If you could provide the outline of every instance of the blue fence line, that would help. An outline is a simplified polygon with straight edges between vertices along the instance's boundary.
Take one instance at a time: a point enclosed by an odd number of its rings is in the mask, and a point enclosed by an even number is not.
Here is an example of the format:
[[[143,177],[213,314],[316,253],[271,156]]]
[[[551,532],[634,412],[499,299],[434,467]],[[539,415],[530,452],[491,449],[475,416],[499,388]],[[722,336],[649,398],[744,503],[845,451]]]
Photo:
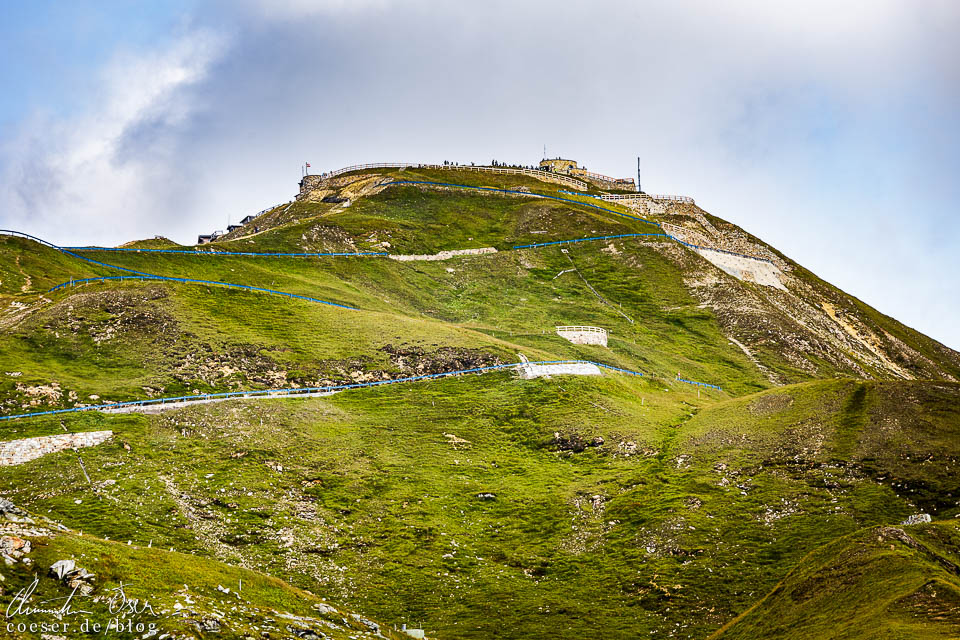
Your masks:
[[[319,393],[331,393],[345,390],[363,388],[433,379],[499,370],[520,368],[529,365],[574,364],[589,364],[635,376],[644,376],[643,373],[587,360],[560,360],[527,362],[493,365],[435,374],[429,374],[389,380],[328,386],[213,393],[111,403],[14,415],[0,416],[0,421],[69,413],[115,409],[134,406],[162,405],[168,403],[196,401],[200,400],[279,396],[283,397]],[[678,380],[721,390],[718,386],[688,381],[678,378]]]
[[[596,199],[600,199],[600,196],[584,193],[579,192],[575,192],[563,189],[558,189],[558,192],[582,197],[587,197]]]
[[[62,249],[73,251],[131,252],[136,253],[148,253],[217,256],[267,257],[370,257],[389,256],[387,252],[363,252],[301,253],[281,253],[217,251],[154,249],[120,248],[86,247],[63,247]]]
[[[53,410],[6,416],[0,416],[0,421],[21,418],[77,412],[119,408],[130,406],[144,406],[195,400],[202,400],[222,398],[255,397],[269,396],[273,394],[280,394],[288,396],[317,393],[335,392],[344,390],[440,378],[459,375],[522,367],[528,364],[540,365],[553,364],[569,364],[586,363],[613,369],[634,375],[644,374],[588,361],[571,360],[569,361],[541,361],[526,363],[515,363],[486,366],[436,374],[429,374],[389,380],[318,387],[311,387],[203,394],[101,404],[74,408]]]
[[[589,361],[574,361],[579,362],[592,364],[599,367],[617,371],[631,375],[638,376],[642,377],[646,375],[641,372],[638,372],[624,369],[610,365]]]
[[[444,186],[467,189],[514,194],[571,203],[604,211],[622,217],[635,220],[660,227],[658,223],[649,220],[645,218],[626,214],[616,210],[581,201],[523,191],[504,189],[489,187],[482,187],[452,183],[425,181],[395,180],[383,184],[387,186],[395,184],[420,184]]]
[[[713,247],[709,247],[685,242],[673,236],[669,236],[670,238],[679,243],[690,248],[706,250],[718,252],[726,254],[758,261],[768,262],[766,263],[774,264],[772,260],[765,258],[743,254],[726,250]]]
[[[548,242],[514,246],[513,250],[528,248],[534,248],[553,245],[574,243],[590,241],[632,237],[672,237],[667,234],[657,233],[633,233],[631,234],[623,234],[583,238]]]
[[[21,237],[33,240],[41,244],[60,251],[64,249],[38,237],[22,232],[14,230],[0,229],[0,234],[2,234]]]
[[[614,214],[618,216],[640,221],[663,229],[660,223],[641,217],[629,215],[615,210],[593,204],[571,199],[520,191],[488,187],[481,187],[451,183],[422,181],[395,180],[382,184],[386,185],[397,184],[425,184],[477,190],[516,194],[571,203],[593,208]],[[662,234],[670,239],[690,248],[715,251],[754,260],[763,261],[773,264],[772,260],[716,248],[703,246],[685,242],[669,234]],[[543,243],[526,247],[513,247],[516,248],[525,248],[543,246],[550,244],[561,244],[569,241],[561,241],[553,243]],[[563,190],[559,192],[590,197],[595,197],[588,194],[581,194]]]
[[[5,234],[27,238],[54,249],[60,252],[83,261],[105,267],[121,271],[147,276],[155,275],[105,263],[85,257],[35,236],[25,233],[13,230],[0,229],[0,234]]]
[[[678,376],[676,379],[678,381],[693,385],[701,386],[709,388],[717,389],[718,391],[723,389],[719,386],[685,379]]]
[[[48,290],[48,293],[65,287],[92,282],[118,280],[116,281],[131,280],[142,280],[169,281],[190,284],[202,284],[241,289],[272,294],[296,299],[300,299],[350,310],[359,310],[358,308],[306,296],[269,289],[237,284],[203,280],[149,275],[133,275],[131,276],[113,276],[88,278],[61,283]]]
[[[246,285],[186,278],[167,277],[113,265],[82,256],[69,250],[28,234],[16,231],[0,229],[0,233],[25,237],[38,242],[77,259],[104,267],[132,274],[140,279],[145,279],[192,284],[201,284],[219,286],[260,292],[319,303],[334,307],[352,310],[358,310],[357,308],[341,304],[301,295]],[[48,293],[76,283],[112,280],[137,279],[130,277],[115,276],[89,278],[61,283],[50,289]]]

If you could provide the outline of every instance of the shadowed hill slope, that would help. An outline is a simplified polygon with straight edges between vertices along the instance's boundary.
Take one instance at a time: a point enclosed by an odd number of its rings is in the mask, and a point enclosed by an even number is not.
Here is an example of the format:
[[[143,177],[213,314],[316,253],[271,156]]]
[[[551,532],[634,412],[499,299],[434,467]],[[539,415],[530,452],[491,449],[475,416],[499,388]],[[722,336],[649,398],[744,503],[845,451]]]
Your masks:
[[[0,504],[0,530],[6,563],[0,595],[14,596],[2,622],[4,637],[43,640],[53,637],[80,637],[93,634],[111,637],[188,637],[213,634],[222,638],[268,637],[272,634],[284,637],[353,639],[365,637],[408,637],[356,614],[346,612],[308,592],[256,572],[176,552],[109,541],[72,531],[41,517],[34,516],[5,501]],[[39,601],[45,606],[42,612],[31,612]],[[49,610],[60,610],[60,615],[42,615]],[[56,574],[56,567],[70,562]]]
[[[960,633],[960,535],[954,522],[913,527],[875,527],[839,539],[810,554],[766,598],[710,638],[714,640],[765,638],[785,639],[900,638],[904,640],[956,639]]]

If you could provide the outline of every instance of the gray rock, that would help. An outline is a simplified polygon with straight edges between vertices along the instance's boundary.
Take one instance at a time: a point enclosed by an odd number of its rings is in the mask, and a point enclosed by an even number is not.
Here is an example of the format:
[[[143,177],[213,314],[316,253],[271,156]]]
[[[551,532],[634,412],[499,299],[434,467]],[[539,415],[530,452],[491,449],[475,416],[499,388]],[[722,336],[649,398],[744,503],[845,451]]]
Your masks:
[[[50,574],[59,579],[64,579],[66,576],[75,571],[76,567],[74,560],[67,559],[58,561],[50,567]]]
[[[324,603],[317,603],[313,605],[313,608],[323,614],[338,614],[337,610],[333,607]]]
[[[921,513],[910,516],[900,524],[907,525],[914,525],[926,523],[930,523],[932,519],[930,515],[926,513]]]
[[[219,621],[214,618],[205,617],[201,622],[194,624],[200,633],[220,633],[221,627]]]
[[[30,524],[34,524],[34,520],[30,518],[26,511],[18,507],[8,500],[0,497],[0,518],[16,523]]]
[[[358,622],[364,625],[371,631],[377,634],[381,633],[380,632],[380,626],[376,623],[355,613],[350,615]]]

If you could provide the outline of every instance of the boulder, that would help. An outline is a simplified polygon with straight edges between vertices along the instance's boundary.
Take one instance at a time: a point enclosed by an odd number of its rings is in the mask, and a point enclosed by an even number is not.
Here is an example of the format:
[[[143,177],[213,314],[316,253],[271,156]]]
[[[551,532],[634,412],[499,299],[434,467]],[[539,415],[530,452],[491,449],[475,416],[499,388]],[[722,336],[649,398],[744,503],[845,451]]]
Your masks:
[[[75,571],[76,567],[75,561],[69,559],[58,561],[51,566],[49,571],[51,576],[55,577],[62,580],[67,576]]]
[[[900,524],[907,525],[915,525],[919,524],[928,523],[932,520],[930,515],[926,513],[913,514]]]

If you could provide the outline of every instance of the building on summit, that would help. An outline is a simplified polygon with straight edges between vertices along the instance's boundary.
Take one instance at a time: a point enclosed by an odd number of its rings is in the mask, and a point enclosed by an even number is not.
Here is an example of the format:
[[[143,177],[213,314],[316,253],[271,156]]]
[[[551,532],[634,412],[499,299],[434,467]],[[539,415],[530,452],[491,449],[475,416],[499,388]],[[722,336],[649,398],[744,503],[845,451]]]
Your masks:
[[[607,189],[636,191],[637,189],[633,178],[615,178],[587,171],[585,168],[578,167],[577,161],[557,157],[552,159],[546,158],[539,163],[540,170],[571,176],[589,181],[602,188]]]
[[[566,175],[573,175],[572,172],[578,170],[577,162],[573,160],[563,159],[558,157],[553,159],[544,159],[539,164],[539,168],[545,171],[549,171]]]

